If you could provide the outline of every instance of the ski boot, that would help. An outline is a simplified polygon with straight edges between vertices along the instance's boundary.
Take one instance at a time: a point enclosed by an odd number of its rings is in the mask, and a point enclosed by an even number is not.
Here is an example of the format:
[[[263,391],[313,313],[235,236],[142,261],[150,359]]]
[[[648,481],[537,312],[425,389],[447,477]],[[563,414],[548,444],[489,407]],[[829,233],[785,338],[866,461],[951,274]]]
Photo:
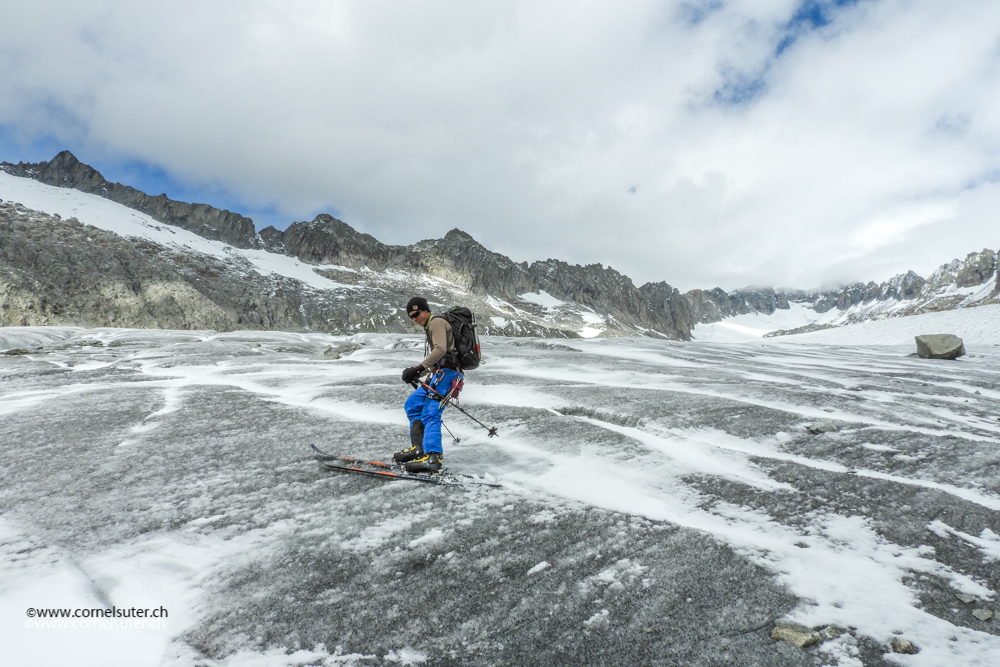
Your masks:
[[[439,452],[428,452],[423,456],[405,464],[404,468],[407,472],[414,473],[435,473],[441,470],[443,462],[443,455]]]
[[[393,460],[398,463],[405,463],[420,458],[424,456],[422,445],[424,430],[423,422],[419,420],[415,420],[411,425],[410,433],[411,447],[407,449],[396,452],[393,456]]]

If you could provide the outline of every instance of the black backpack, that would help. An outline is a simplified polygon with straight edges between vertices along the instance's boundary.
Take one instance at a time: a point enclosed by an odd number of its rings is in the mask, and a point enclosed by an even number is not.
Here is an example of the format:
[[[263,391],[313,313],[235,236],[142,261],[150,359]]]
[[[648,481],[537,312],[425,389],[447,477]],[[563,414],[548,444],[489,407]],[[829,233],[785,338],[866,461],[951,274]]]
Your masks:
[[[469,308],[457,306],[438,316],[447,321],[452,327],[454,340],[456,347],[455,357],[458,366],[464,371],[477,369],[481,362],[481,349],[477,329],[478,324],[475,315]]]

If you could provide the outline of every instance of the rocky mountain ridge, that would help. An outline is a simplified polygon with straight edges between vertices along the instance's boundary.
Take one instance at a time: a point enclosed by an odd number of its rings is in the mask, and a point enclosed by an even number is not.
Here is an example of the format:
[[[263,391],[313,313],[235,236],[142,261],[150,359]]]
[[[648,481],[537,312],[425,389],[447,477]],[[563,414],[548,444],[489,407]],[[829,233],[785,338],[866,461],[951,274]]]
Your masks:
[[[251,219],[235,213],[203,204],[191,204],[170,199],[165,194],[151,196],[127,185],[107,181],[97,170],[81,162],[70,151],[62,151],[49,162],[33,163],[0,163],[0,169],[12,175],[33,179],[45,184],[78,190],[103,197],[146,214],[155,220],[189,230],[206,238],[223,241],[239,248],[258,248],[263,246],[256,233]]]
[[[769,336],[785,335],[894,317],[901,317],[939,311],[1000,303],[1000,271],[998,265],[998,253],[989,248],[978,252],[969,253],[964,260],[956,259],[942,265],[926,279],[911,271],[901,274],[881,283],[856,283],[837,290],[808,296],[805,301],[819,314],[837,310],[837,314],[821,324],[813,324],[794,329],[771,332]]]
[[[401,331],[399,304],[417,289],[437,304],[467,303],[483,315],[484,333],[566,337],[582,335],[648,335],[688,341],[695,326],[749,313],[771,314],[797,303],[815,311],[818,317],[835,309],[838,314],[811,328],[997,302],[999,289],[996,253],[989,249],[946,264],[925,280],[912,271],[881,283],[854,284],[834,291],[814,292],[761,288],[694,290],[682,294],[664,281],[637,286],[625,275],[599,264],[581,266],[551,259],[528,264],[489,250],[458,228],[441,237],[406,246],[388,245],[325,213],[310,221],[295,222],[282,231],[269,226],[257,232],[250,218],[202,204],[190,204],[147,195],[129,186],[107,181],[100,173],[65,150],[49,162],[0,164],[6,174],[103,197],[164,223],[241,250],[255,250],[295,258],[332,283],[329,290],[308,285],[298,279],[263,273],[246,261],[181,252],[150,241],[131,244],[134,251],[160,268],[126,280],[135,258],[117,264],[136,301],[120,304],[124,312],[135,312],[137,302],[148,304],[148,317],[121,316],[132,322],[161,322],[154,326],[225,328],[272,328],[350,333],[358,331]],[[6,278],[0,290],[0,324],[49,323],[126,326],[102,309],[70,307],[71,294],[90,295],[103,279],[101,295],[122,294],[121,287],[107,288],[109,276],[91,275],[86,267],[107,265],[106,257],[93,262],[93,241],[79,243],[80,233],[65,221],[9,204],[0,210],[0,259]],[[30,236],[36,248],[52,244],[52,255],[81,268],[81,280],[53,292],[56,267],[26,261],[22,241]],[[188,303],[190,312],[181,317],[155,298],[149,301],[149,284],[174,285],[168,292],[175,303]],[[25,220],[35,220],[39,230],[30,233]],[[203,305],[187,289],[207,300]]]
[[[600,331],[613,335],[651,335],[688,341],[693,321],[687,301],[676,289],[663,282],[636,287],[628,277],[602,265],[576,266],[552,259],[531,264],[519,263],[487,249],[457,228],[441,239],[427,240],[408,246],[389,246],[324,213],[307,222],[295,222],[282,232],[270,226],[256,233],[250,219],[206,205],[177,203],[163,196],[150,197],[128,186],[109,182],[66,150],[47,163],[0,165],[8,174],[101,196],[149,215],[153,220],[180,227],[208,239],[223,241],[238,248],[260,249],[291,256],[316,266],[323,276],[359,284],[358,276],[364,274],[367,282],[394,293],[402,304],[414,286],[391,278],[393,272],[439,279],[449,284],[440,297],[448,304],[471,298],[491,320],[485,329],[497,333],[568,336],[584,326],[584,318],[600,321]],[[519,294],[548,294],[560,305],[542,306],[521,300]]]

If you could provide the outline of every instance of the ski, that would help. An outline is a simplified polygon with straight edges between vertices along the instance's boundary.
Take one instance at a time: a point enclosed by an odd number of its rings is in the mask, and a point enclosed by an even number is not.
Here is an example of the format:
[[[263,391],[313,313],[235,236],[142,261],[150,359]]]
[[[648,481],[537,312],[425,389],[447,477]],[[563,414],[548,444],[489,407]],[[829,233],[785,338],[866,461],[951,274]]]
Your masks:
[[[357,467],[336,465],[326,461],[319,461],[328,469],[336,470],[346,472],[392,479],[398,479],[445,485],[462,486],[463,482],[447,477],[434,477],[398,472],[374,470],[361,468]]]
[[[383,469],[395,469],[399,470],[403,469],[401,464],[359,459],[345,456],[329,454],[319,449],[314,443],[309,446],[313,451],[316,459],[322,462],[331,461],[342,461],[357,465],[368,465],[377,467]]]
[[[424,474],[407,472],[402,464],[366,460],[338,455],[329,454],[310,444],[315,459],[329,469],[345,472],[379,477],[386,479],[398,479],[445,485],[459,486],[476,485],[495,487],[500,487],[501,484],[488,481],[472,475],[444,471]]]

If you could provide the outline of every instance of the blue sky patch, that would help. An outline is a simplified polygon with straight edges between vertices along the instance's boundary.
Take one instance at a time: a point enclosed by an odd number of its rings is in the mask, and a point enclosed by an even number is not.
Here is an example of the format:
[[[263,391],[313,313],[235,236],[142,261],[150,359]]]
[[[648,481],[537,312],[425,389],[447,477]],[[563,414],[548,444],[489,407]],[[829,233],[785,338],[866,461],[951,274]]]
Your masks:
[[[749,75],[734,70],[724,75],[725,83],[713,94],[714,102],[725,105],[738,106],[748,104],[765,92],[767,87],[765,76],[769,66],[765,66],[764,70],[756,75]]]
[[[802,36],[810,32],[824,28],[832,23],[838,10],[856,5],[862,0],[802,0],[788,21],[779,29],[777,42],[773,53],[756,72],[741,71],[734,69],[723,72],[724,83],[713,93],[713,100],[719,105],[738,106],[749,104],[767,91],[766,77],[774,62]]]
[[[779,40],[774,55],[779,56],[797,41],[800,36],[809,32],[820,29],[829,25],[833,22],[835,13],[840,9],[857,5],[860,0],[803,0],[784,28],[784,36]]]
[[[690,0],[680,4],[677,11],[678,18],[684,23],[693,26],[701,23],[724,4],[722,0]]]

